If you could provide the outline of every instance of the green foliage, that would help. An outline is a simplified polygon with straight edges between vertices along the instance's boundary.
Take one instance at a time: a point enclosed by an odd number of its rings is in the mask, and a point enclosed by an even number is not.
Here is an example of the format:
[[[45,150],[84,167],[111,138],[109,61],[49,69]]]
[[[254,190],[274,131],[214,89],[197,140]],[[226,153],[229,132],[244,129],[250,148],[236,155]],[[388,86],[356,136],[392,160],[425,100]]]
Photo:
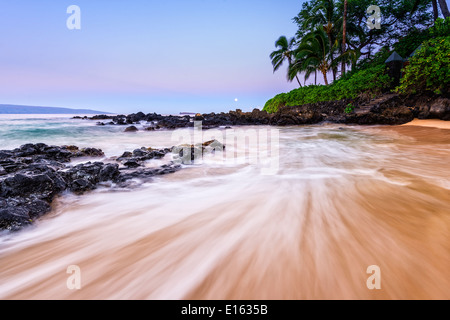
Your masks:
[[[347,51],[339,55],[344,50],[340,46],[342,31],[343,0],[310,0],[303,3],[302,11],[293,19],[298,26],[296,46],[288,50],[293,61],[289,68],[288,79],[291,80],[303,71],[306,80],[313,71],[335,70],[338,62],[352,63],[352,70],[330,85],[312,85],[280,94],[266,102],[264,109],[268,112],[276,112],[280,107],[327,101],[356,98],[362,93],[377,94],[391,89],[392,80],[385,72],[385,61],[394,50],[406,59],[422,44],[422,48],[411,60],[400,86],[397,91],[402,93],[427,92],[441,93],[448,90],[450,76],[449,55],[450,18],[445,19],[437,19],[433,27],[426,29],[432,20],[430,10],[431,0],[348,0],[347,27]],[[312,30],[318,26],[324,30],[330,43],[330,49],[326,59],[308,59],[307,54],[299,54],[302,43],[306,43]],[[366,30],[367,8],[371,5],[378,5],[382,9],[383,21],[381,30]],[[381,44],[385,45],[379,51],[373,50]],[[347,106],[346,112],[353,112],[351,106]]]
[[[404,58],[408,57],[424,42],[431,39],[439,37],[444,37],[450,35],[450,17],[445,20],[443,19],[437,19],[433,27],[426,30],[420,30],[415,28],[411,30],[409,34],[402,38],[396,43],[393,46],[393,50],[395,51]]]
[[[431,28],[429,29],[429,33],[430,37],[434,37],[435,38],[440,37],[444,37],[450,35],[450,17],[447,17],[445,20],[440,18],[435,21],[435,25]]]
[[[404,58],[408,58],[422,43],[428,40],[439,37],[444,37],[450,35],[450,17],[445,20],[443,19],[437,19],[434,26],[426,30],[414,28],[405,36],[399,39],[399,41],[394,44],[391,51],[388,47],[383,47],[375,54],[373,58],[360,61],[355,69],[345,75],[347,78],[356,72],[362,70],[373,67],[377,65],[383,65],[386,59],[395,51]]]
[[[348,0],[347,25],[347,44],[350,49],[356,49],[365,55],[367,54],[371,57],[376,52],[371,52],[370,48],[381,43],[390,46],[402,37],[408,34],[412,28],[426,29],[432,20],[432,15],[430,12],[431,4],[431,0],[418,0],[416,4],[409,0]],[[330,37],[333,41],[337,40],[341,43],[343,8],[344,0],[311,0],[303,2],[301,10],[293,20],[298,25],[297,37],[300,39],[308,33],[315,27],[319,25],[331,32]],[[380,7],[382,12],[383,21],[380,29],[368,30],[366,23],[368,17],[367,8],[372,5],[376,5]]]
[[[447,92],[450,82],[450,36],[441,37],[427,41],[423,44],[420,50],[410,59],[409,64],[404,71],[405,73],[400,85],[397,89],[397,92],[405,94],[431,92],[438,94]]]
[[[360,72],[360,71],[382,66],[385,66],[385,62],[391,54],[392,53],[389,49],[388,47],[382,47],[374,56],[371,60],[366,59],[361,61],[354,69],[349,72],[348,72],[341,78],[343,79],[347,79],[351,78],[354,74]]]
[[[344,109],[345,113],[349,114],[353,112],[355,108],[355,106],[353,104],[349,103],[345,109],[345,111]]]
[[[324,76],[325,83],[328,84],[327,76],[326,75],[331,66],[330,64],[332,59],[329,42],[325,32],[322,28],[318,28],[305,36],[302,40],[298,48],[296,49],[295,62],[290,71],[291,74],[295,74],[301,71],[305,71],[311,74],[313,70],[319,70]]]
[[[428,30],[422,31],[424,30],[413,29],[409,34],[401,39],[393,45],[393,51],[395,51],[404,58],[408,58],[422,43],[430,38],[429,32]]]
[[[288,39],[284,36],[282,36],[275,42],[275,46],[278,50],[274,51],[270,54],[270,58],[272,62],[273,68],[274,73],[282,66],[285,61],[287,61],[290,68],[292,63],[292,58],[294,54],[293,50],[296,42],[295,38]],[[288,81],[292,81],[294,77],[290,78],[288,73],[287,77]]]
[[[276,112],[280,107],[287,106],[293,106],[324,101],[329,101],[345,99],[353,99],[359,96],[361,93],[366,92],[374,94],[383,92],[389,88],[391,83],[391,78],[385,74],[385,65],[380,65],[356,73],[351,77],[347,79],[340,79],[328,86],[318,85],[319,86],[312,85],[305,87],[295,89],[288,93],[282,93],[267,101],[263,110],[272,113]]]
[[[293,47],[295,43],[295,39],[293,38],[292,37],[289,41],[285,36],[280,36],[278,40],[275,42],[275,46],[278,50],[274,51],[270,54],[270,58],[271,58],[274,71],[274,72],[278,70],[282,65],[285,60],[288,60],[289,64],[291,61],[291,59]]]

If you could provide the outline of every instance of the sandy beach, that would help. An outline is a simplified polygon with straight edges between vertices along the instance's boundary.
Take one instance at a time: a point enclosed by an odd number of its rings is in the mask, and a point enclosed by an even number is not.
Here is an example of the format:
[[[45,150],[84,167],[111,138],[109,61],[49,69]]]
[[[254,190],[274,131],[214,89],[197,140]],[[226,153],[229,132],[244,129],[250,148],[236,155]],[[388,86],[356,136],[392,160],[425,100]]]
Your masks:
[[[404,126],[414,126],[429,127],[433,127],[443,129],[450,129],[450,121],[437,120],[433,119],[427,119],[423,120],[419,119],[414,119],[414,120],[410,122],[403,125]]]
[[[227,146],[224,152],[205,157],[201,165],[187,167],[171,175],[159,177],[148,183],[119,189],[106,186],[81,195],[65,193],[54,200],[51,213],[23,232],[0,236],[0,299],[141,299],[158,300],[171,299],[288,300],[311,299],[449,299],[450,205],[449,131],[430,127],[406,126],[363,126],[320,125],[279,128],[279,166],[277,174],[263,175],[260,170],[267,165],[256,161],[270,147],[254,138],[241,148],[249,150],[247,162],[245,153],[235,160],[232,142],[221,139]],[[132,135],[124,134],[119,126],[108,129],[82,121],[74,123],[69,119],[64,122],[38,120],[25,122],[5,121],[0,128],[9,132],[21,132],[21,139],[8,142],[20,145],[30,140],[37,126],[53,135],[36,137],[48,143],[76,143],[101,148],[110,157],[143,146],[164,146],[173,144],[171,131],[142,131]],[[381,290],[372,290],[367,287],[368,267],[374,265],[381,269]],[[79,266],[81,289],[73,290],[67,286],[69,266]],[[418,121],[413,124],[446,125],[444,121]],[[248,132],[275,129],[267,127],[245,127]]]

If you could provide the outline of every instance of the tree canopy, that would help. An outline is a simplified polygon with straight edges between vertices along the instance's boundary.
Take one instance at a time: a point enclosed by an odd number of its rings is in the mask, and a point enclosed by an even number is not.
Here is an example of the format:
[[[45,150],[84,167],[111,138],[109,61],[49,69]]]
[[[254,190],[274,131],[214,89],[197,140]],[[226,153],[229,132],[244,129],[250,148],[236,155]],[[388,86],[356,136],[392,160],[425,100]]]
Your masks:
[[[306,63],[303,56],[298,54],[298,48],[311,43],[311,34],[317,34],[317,29],[322,29],[328,42],[327,56],[325,60],[329,61],[328,68],[332,73],[334,82],[340,74],[343,75],[347,65],[353,69],[359,64],[373,60],[382,48],[392,48],[395,43],[415,30],[419,33],[433,24],[435,13],[432,0],[311,0],[303,3],[301,10],[293,19],[298,28],[294,39],[289,44],[289,63],[287,77],[290,81],[302,74],[307,78],[316,70],[323,74],[323,64]],[[368,28],[367,21],[371,15],[367,8],[373,5],[378,6],[381,10],[382,19],[380,29]]]

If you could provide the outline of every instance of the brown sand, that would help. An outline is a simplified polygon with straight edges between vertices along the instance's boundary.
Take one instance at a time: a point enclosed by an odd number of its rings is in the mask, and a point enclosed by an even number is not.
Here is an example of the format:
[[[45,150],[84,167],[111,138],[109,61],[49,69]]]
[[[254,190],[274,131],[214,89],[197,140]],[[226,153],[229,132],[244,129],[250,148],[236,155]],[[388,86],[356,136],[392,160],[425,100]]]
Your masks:
[[[450,121],[437,120],[433,119],[428,119],[424,120],[418,119],[414,119],[414,120],[406,124],[403,125],[406,126],[416,126],[429,127],[433,127],[443,129],[450,129]]]
[[[177,173],[166,183],[164,179],[132,192],[93,192],[72,200],[69,196],[60,198],[54,206],[53,218],[47,218],[36,227],[0,244],[0,299],[450,299],[450,166],[450,135],[448,130],[410,126],[359,127],[355,133],[315,128],[316,137],[307,136],[309,128],[284,129],[281,142],[284,147],[279,175],[263,176],[244,168],[233,175],[219,177],[215,170],[223,174],[223,167],[206,169],[201,166]],[[66,285],[70,275],[65,271],[69,265],[78,265],[81,271],[81,290],[70,290]],[[367,268],[372,265],[380,266],[381,273],[381,290],[369,290]]]

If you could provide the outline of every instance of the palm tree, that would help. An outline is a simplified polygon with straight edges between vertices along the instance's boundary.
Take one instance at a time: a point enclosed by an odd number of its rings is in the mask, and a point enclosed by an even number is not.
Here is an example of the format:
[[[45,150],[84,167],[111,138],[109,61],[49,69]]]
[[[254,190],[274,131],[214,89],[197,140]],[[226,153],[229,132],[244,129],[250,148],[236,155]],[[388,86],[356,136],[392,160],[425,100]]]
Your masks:
[[[306,81],[309,79],[310,75],[314,73],[315,75],[315,85],[317,85],[317,72],[318,66],[313,62],[315,61],[308,61],[307,63],[305,59],[299,60],[301,59],[296,59],[295,61],[289,69],[289,76],[292,77],[301,72],[305,73],[304,74],[304,85],[306,85]]]
[[[361,50],[357,48],[353,49],[348,48],[342,55],[341,55],[335,59],[335,62],[340,62],[344,67],[345,68],[349,65],[351,65],[351,71],[355,68],[358,61],[361,56]]]
[[[331,51],[331,56],[330,54],[332,65],[334,66],[334,49],[333,43],[335,43],[336,39],[337,30],[340,30],[339,26],[343,21],[337,17],[337,13],[336,4],[334,0],[317,0],[316,5],[312,10],[309,17],[302,17],[303,19],[299,17],[294,18],[295,22],[303,21],[303,29],[313,29],[319,26],[322,27],[328,39],[328,44]],[[337,67],[332,67],[333,75],[333,80],[336,80]]]
[[[298,50],[295,50],[294,55],[294,60],[291,66],[289,67],[288,72],[288,78],[292,81],[296,75],[297,76],[300,73],[304,73],[304,85],[306,85],[306,81],[309,79],[310,75],[314,72],[316,73],[316,79],[315,83],[317,83],[317,66],[313,65],[312,62],[308,62],[311,64],[306,64],[306,59],[302,58],[300,59],[297,54],[298,54]]]
[[[348,0],[344,0],[344,7],[343,26],[343,33],[342,50],[342,54],[345,55],[346,51],[346,43],[347,23],[347,14],[348,4]],[[341,70],[343,76],[346,72],[346,64],[344,60],[343,59]]]
[[[444,18],[446,18],[450,16],[450,13],[447,5],[446,0],[432,0],[434,21],[435,19],[436,21],[439,16],[438,7],[437,2],[439,2],[439,5],[443,14]],[[415,0],[412,12],[416,11],[421,1],[422,0]]]
[[[308,76],[315,70],[319,70],[323,75],[325,84],[328,85],[327,73],[332,68],[331,55],[331,49],[326,32],[321,28],[319,28],[305,36],[297,49],[295,57],[297,61],[301,61],[301,69],[305,70]]]
[[[282,65],[284,61],[288,61],[288,67],[291,67],[293,58],[293,52],[296,42],[295,37],[288,40],[285,36],[281,36],[275,43],[275,47],[279,50],[273,51],[270,55],[270,59],[271,57],[274,72],[278,70]],[[296,74],[295,77],[301,87],[301,84]],[[287,77],[290,82],[294,78],[290,79],[289,72]]]
[[[440,7],[442,12],[444,16],[444,18],[450,17],[450,13],[447,5],[446,0],[438,0],[439,2]]]
[[[438,19],[439,15],[438,7],[437,4],[437,0],[432,0],[433,11],[434,21],[436,21]]]

